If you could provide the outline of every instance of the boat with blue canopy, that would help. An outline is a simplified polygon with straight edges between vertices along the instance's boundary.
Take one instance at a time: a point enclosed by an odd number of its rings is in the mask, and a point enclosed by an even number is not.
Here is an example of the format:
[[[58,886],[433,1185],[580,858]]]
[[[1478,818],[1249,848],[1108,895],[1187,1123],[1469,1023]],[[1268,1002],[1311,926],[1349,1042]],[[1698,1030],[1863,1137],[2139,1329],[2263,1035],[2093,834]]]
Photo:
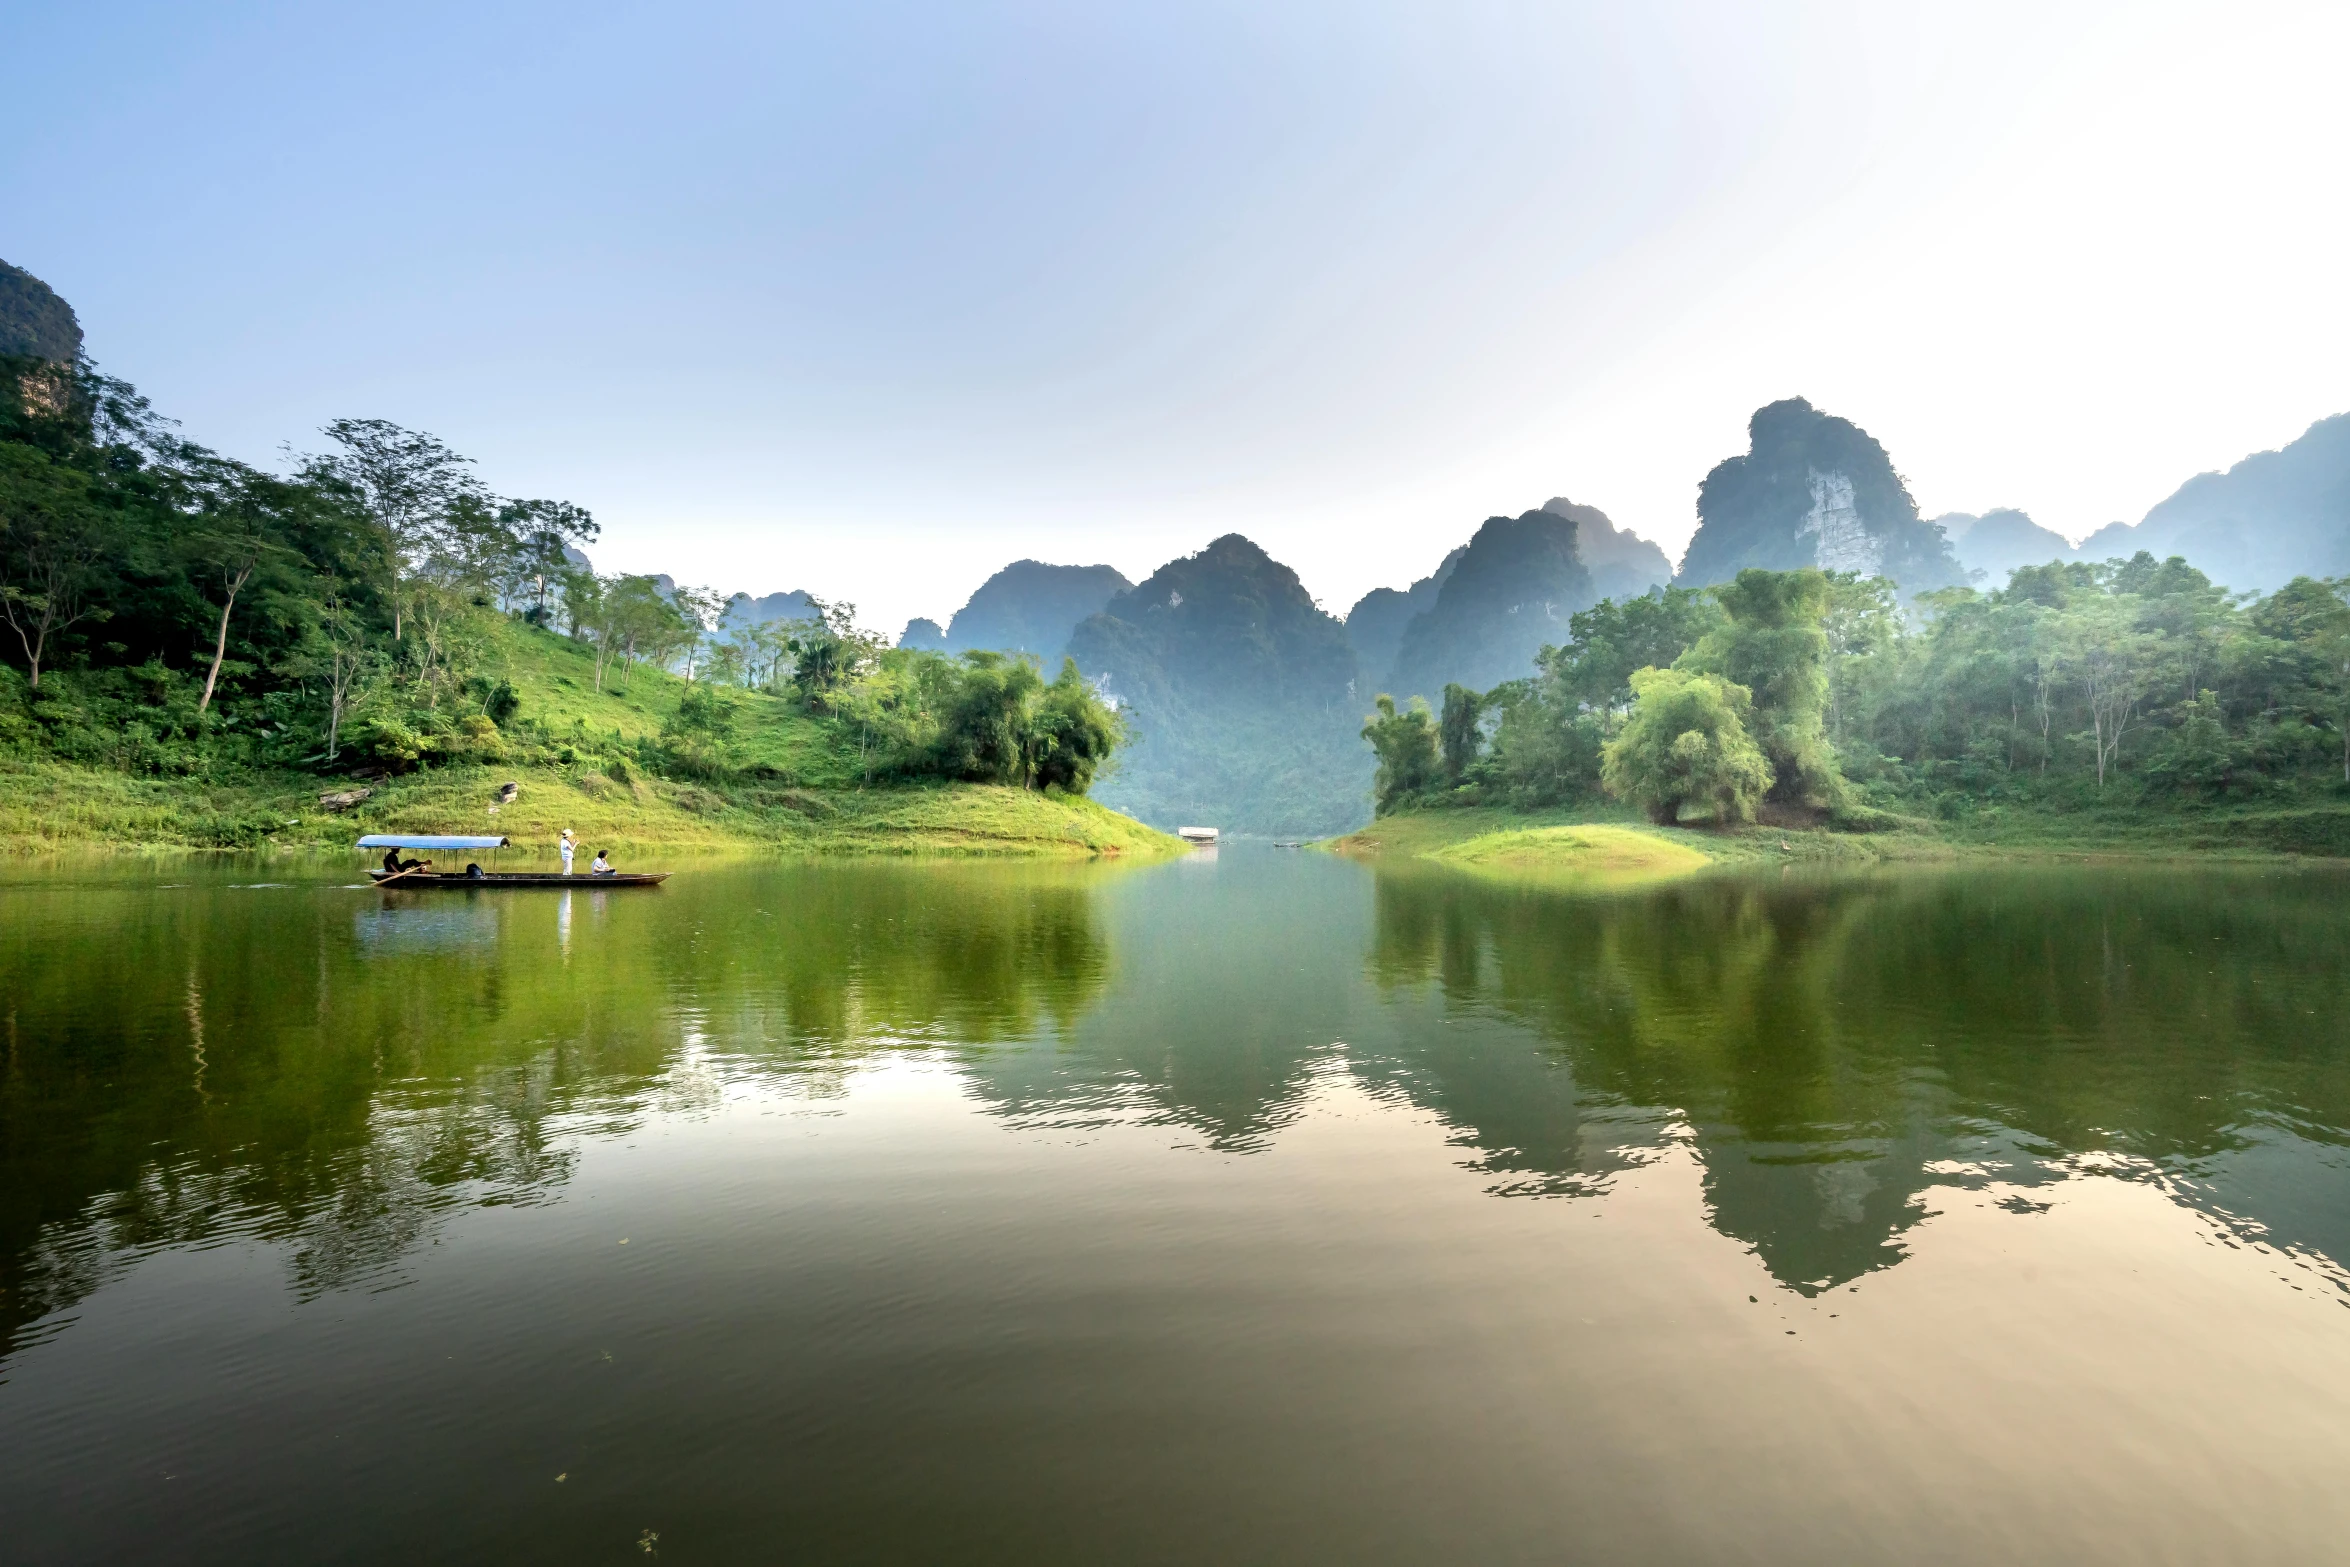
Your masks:
[[[667,878],[670,872],[511,872],[487,870],[474,863],[459,871],[435,870],[430,859],[402,861],[400,851],[436,852],[494,851],[510,846],[510,838],[499,836],[370,834],[358,839],[356,848],[387,850],[383,866],[367,872],[376,885],[423,889],[502,887],[656,886]]]

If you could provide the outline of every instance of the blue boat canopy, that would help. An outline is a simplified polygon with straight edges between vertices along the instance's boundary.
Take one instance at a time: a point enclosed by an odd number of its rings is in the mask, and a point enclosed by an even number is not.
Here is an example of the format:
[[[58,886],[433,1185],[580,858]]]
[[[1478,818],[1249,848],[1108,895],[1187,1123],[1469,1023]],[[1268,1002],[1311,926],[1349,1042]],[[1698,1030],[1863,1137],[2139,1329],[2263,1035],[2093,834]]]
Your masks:
[[[385,834],[362,836],[355,846],[361,849],[380,849],[387,848],[441,850],[492,849],[509,846],[510,839],[500,836],[418,836]]]

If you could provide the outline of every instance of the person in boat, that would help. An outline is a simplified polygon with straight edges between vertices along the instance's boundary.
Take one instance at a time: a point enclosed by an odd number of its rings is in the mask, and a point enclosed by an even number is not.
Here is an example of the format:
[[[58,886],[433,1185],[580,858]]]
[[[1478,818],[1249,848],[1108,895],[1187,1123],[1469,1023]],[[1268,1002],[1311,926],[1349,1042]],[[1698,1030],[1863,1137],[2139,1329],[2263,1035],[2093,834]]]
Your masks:
[[[485,880],[485,873],[478,863],[469,863],[465,873],[467,878],[471,880]]]
[[[563,869],[563,874],[567,876],[573,874],[573,865],[576,846],[576,839],[571,829],[565,828],[561,833],[558,846]]]
[[[609,863],[607,851],[598,851],[590,867],[590,875],[599,876],[607,876],[616,874],[615,868]]]
[[[399,874],[428,866],[430,861],[403,860],[400,855],[398,846],[387,849],[382,863],[384,871],[389,874]]]

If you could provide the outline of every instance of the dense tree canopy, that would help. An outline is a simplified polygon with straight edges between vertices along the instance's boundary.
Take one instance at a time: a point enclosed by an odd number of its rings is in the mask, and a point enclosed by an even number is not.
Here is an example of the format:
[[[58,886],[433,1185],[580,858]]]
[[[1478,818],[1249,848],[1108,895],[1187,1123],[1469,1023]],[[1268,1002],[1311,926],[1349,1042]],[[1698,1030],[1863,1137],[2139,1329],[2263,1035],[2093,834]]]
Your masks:
[[[455,761],[573,761],[591,741],[615,775],[634,764],[713,782],[744,775],[739,687],[777,694],[853,751],[867,780],[946,776],[1083,792],[1124,737],[1120,718],[1070,666],[1048,684],[1031,660],[893,650],[857,626],[853,607],[808,598],[802,619],[721,621],[738,600],[650,576],[597,574],[577,551],[598,530],[586,510],[561,500],[498,497],[478,480],[469,461],[432,435],[373,419],[336,419],[290,477],[262,472],[179,439],[133,390],[90,369],[20,355],[0,367],[0,748],[150,774],[208,776],[255,768],[407,770]],[[532,625],[584,643],[598,692],[647,664],[674,672],[694,687],[659,737],[630,748],[540,725],[498,666],[499,641]]]
[[[1906,601],[1890,580],[1816,571],[1749,572],[1706,594],[1677,590],[1576,615],[1567,642],[1544,651],[1532,676],[1481,693],[1473,756],[1464,735],[1419,790],[1383,790],[1380,808],[1453,801],[1549,806],[1602,795],[1624,734],[1647,722],[1648,693],[1669,693],[1677,709],[1694,700],[1682,685],[1641,684],[1643,668],[1712,676],[1752,694],[1737,716],[1770,770],[1768,805],[1834,814],[1875,808],[1956,816],[2018,803],[2065,810],[2097,804],[2165,808],[2350,789],[2350,583],[2298,578],[2266,597],[2230,594],[2182,560],[2130,559],[2019,568],[2002,589],[1947,588]],[[1651,734],[1638,752],[1652,764],[1661,753]],[[1620,760],[1612,776],[1629,786],[1634,776]]]

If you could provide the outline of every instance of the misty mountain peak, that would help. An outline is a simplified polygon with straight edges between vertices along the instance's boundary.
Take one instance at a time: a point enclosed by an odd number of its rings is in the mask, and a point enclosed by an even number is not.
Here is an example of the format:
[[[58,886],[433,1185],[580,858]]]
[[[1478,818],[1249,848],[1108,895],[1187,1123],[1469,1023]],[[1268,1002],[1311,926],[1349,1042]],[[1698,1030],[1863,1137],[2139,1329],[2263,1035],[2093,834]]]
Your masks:
[[[1726,582],[1747,566],[1784,570],[1805,566],[1890,577],[1911,592],[1955,583],[1963,574],[1938,528],[1925,520],[1884,448],[1864,430],[1797,397],[1770,403],[1749,419],[1749,449],[1716,465],[1701,483],[1698,504],[1700,526],[1683,560],[1679,579],[1686,585]]]

